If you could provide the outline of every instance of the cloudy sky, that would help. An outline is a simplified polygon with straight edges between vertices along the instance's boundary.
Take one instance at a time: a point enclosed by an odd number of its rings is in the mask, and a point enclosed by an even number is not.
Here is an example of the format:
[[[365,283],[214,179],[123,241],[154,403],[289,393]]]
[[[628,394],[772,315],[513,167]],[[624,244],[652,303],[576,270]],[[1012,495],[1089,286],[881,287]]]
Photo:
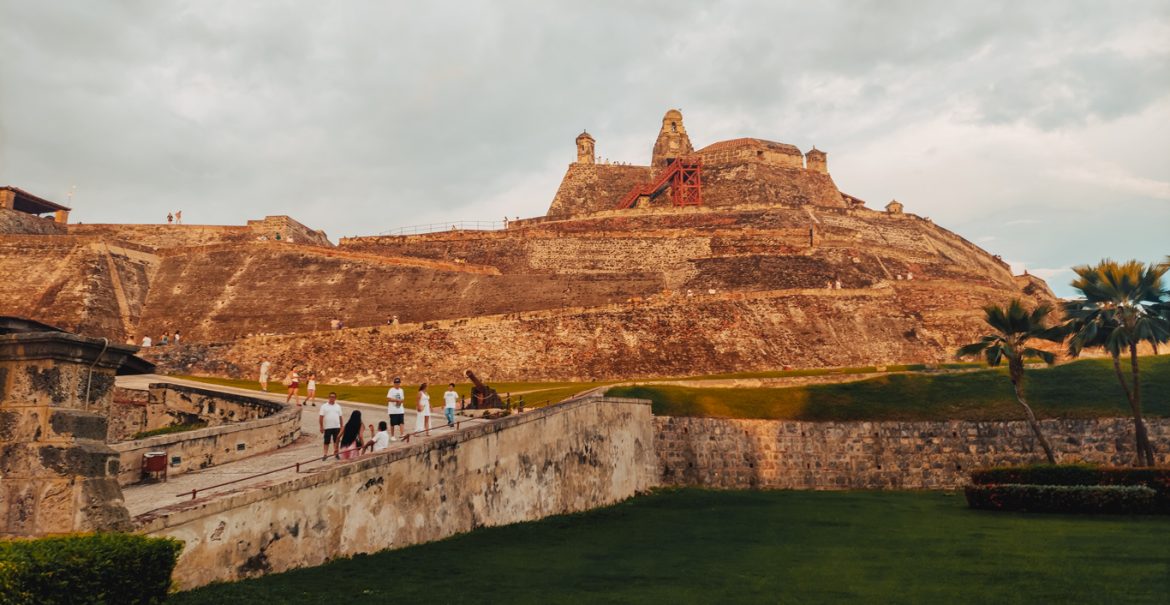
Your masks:
[[[695,147],[738,136],[755,136],[829,151],[829,168],[840,188],[879,208],[892,199],[1050,281],[1059,294],[1068,294],[1069,266],[1109,257],[1155,260],[1170,254],[1170,2],[694,2],[522,2],[76,2],[0,1],[0,181],[74,206],[73,220],[87,222],[154,222],[181,208],[187,223],[238,224],[270,214],[286,214],[336,237],[377,233],[408,225],[543,214],[574,152],[573,138],[585,127],[596,137],[599,155],[618,161],[646,164],[664,110],[679,107]]]

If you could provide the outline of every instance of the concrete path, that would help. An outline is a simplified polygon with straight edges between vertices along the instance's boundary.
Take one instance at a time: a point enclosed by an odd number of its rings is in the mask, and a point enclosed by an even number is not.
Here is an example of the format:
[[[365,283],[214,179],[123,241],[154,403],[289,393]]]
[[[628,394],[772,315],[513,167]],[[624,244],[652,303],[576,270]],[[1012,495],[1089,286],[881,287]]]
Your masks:
[[[200,490],[199,498],[232,492],[262,483],[277,482],[295,478],[297,474],[294,469],[277,471],[258,477],[254,475],[302,463],[300,473],[312,472],[347,461],[336,461],[330,454],[326,461],[321,462],[322,442],[318,426],[318,407],[302,407],[301,426],[303,434],[296,442],[280,449],[255,455],[238,461],[172,477],[166,482],[136,484],[122,488],[125,504],[132,517],[191,498],[190,493],[194,488]],[[150,383],[169,383],[274,401],[283,404],[286,393],[267,393],[158,375],[119,376],[115,383],[120,387],[145,390]],[[374,424],[387,419],[386,406],[339,400],[347,419],[351,409],[361,410],[364,424]],[[446,420],[440,408],[438,414],[432,413],[432,428],[431,437],[411,436],[411,443],[447,434],[454,430],[445,426]],[[413,430],[416,414],[408,402],[406,416],[406,432]],[[457,414],[461,428],[486,421]],[[201,490],[223,483],[251,476],[240,482],[206,491]],[[389,448],[403,447],[406,442],[392,441]]]

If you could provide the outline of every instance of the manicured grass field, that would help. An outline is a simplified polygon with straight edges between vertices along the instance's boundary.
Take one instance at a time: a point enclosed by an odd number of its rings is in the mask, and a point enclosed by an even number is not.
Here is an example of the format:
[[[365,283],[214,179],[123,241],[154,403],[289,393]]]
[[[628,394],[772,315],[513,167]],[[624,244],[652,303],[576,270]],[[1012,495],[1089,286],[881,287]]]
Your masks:
[[[991,420],[1020,419],[1021,413],[1004,369],[952,374],[890,374],[856,382],[781,388],[700,389],[669,386],[613,387],[608,392],[614,396],[652,399],[654,414],[658,415],[810,420],[814,421],[885,420]],[[1129,415],[1129,410],[1109,359],[1086,359],[1046,369],[1029,369],[1026,374],[1026,391],[1029,402],[1040,417],[1076,418]],[[1142,357],[1143,383],[1143,411],[1150,416],[1170,416],[1170,355]]]
[[[841,603],[1020,604],[1089,603],[1166,603],[1170,594],[1170,517],[1104,517],[996,513],[968,510],[961,495],[926,492],[720,492],[689,489],[659,492],[598,511],[524,524],[480,530],[435,543],[334,562],[324,566],[177,594],[175,604],[273,603]]]
[[[581,392],[608,383],[583,383],[561,382],[557,383],[523,382],[493,382],[489,384],[503,397],[511,392],[513,403],[517,403],[522,395],[526,405],[533,406],[557,402]],[[385,404],[388,385],[363,386],[317,383],[317,399],[325,399],[330,391],[337,392],[339,399],[375,404]],[[182,378],[207,383],[260,391],[258,381],[196,376],[179,376]],[[441,394],[447,390],[447,383],[429,385],[432,402],[439,401],[441,406]],[[275,394],[287,394],[287,389],[281,382],[281,377],[269,381],[269,392]],[[418,383],[402,385],[406,392],[408,405],[413,405]],[[456,390],[462,398],[470,395],[471,383],[456,383]],[[302,377],[299,395],[304,398],[306,392],[306,378]]]

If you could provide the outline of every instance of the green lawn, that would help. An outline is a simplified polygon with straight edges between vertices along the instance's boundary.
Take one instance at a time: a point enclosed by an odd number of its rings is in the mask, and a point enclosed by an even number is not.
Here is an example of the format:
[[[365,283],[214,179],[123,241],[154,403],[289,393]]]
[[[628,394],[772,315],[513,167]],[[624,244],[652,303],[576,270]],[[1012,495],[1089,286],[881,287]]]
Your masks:
[[[807,420],[811,421],[963,419],[968,420],[997,420],[1021,418],[1005,369],[953,374],[890,374],[856,382],[781,388],[689,388],[666,386],[613,387],[609,395],[652,399],[655,415]],[[1027,370],[1027,399],[1040,417],[1080,417],[1125,416],[1130,413],[1109,359],[1086,359],[1046,369]],[[1149,416],[1170,416],[1170,355],[1143,357],[1143,409]]]
[[[511,392],[513,403],[518,401],[522,393],[526,404],[538,405],[557,402],[576,394],[598,386],[612,383],[534,382],[493,382],[488,385],[497,390],[501,397]],[[340,399],[375,404],[385,404],[388,385],[362,386],[318,383],[316,397],[324,399],[330,391],[336,392]],[[177,377],[201,382],[260,391],[259,383],[254,380],[244,380],[185,375]],[[448,387],[446,383],[428,385],[433,401],[438,400]],[[287,390],[278,378],[269,382],[269,393],[286,394]],[[472,385],[468,383],[456,383],[456,391],[463,397],[469,396]],[[409,403],[417,391],[418,384],[404,384]],[[299,393],[304,398],[306,385],[303,377]]]
[[[217,585],[175,596],[178,604],[269,603],[334,603],[354,600],[370,603],[947,603],[1041,604],[1060,603],[1166,603],[1170,592],[1170,517],[1089,517],[969,511],[961,495],[932,492],[721,492],[689,489],[659,492],[594,512],[505,527],[479,530],[436,543],[338,561],[323,566],[232,584]]]

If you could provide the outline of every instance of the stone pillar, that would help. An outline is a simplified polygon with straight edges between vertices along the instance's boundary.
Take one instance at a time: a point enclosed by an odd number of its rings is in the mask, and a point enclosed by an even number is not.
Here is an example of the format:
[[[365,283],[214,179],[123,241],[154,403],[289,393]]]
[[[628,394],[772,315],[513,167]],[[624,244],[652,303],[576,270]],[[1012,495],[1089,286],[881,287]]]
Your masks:
[[[69,210],[57,210],[55,213],[55,222],[60,224],[64,224],[68,223]]]
[[[671,109],[666,112],[663,119],[661,128],[652,151],[651,165],[657,168],[668,166],[673,160],[686,156],[691,155],[694,151],[682,121],[682,115],[679,110]]]
[[[72,532],[131,529],[130,521],[117,480],[119,455],[106,445],[107,417],[112,399],[116,368],[136,349],[62,332],[32,332],[0,335],[0,536],[37,536]],[[85,401],[89,383],[89,402]]]
[[[14,209],[15,197],[15,192],[10,190],[0,189],[0,208]]]

